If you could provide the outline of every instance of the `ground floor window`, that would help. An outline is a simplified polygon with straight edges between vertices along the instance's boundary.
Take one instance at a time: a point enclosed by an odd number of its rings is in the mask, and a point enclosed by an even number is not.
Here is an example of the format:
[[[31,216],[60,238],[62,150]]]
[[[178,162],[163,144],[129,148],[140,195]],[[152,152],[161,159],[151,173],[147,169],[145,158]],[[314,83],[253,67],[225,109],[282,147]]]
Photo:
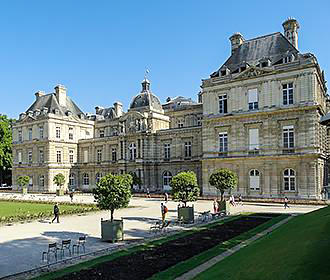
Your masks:
[[[285,169],[283,174],[284,184],[284,190],[287,191],[295,191],[296,187],[295,176],[295,171],[292,169]]]
[[[75,175],[71,173],[69,176],[69,185],[70,187],[75,186]]]
[[[89,184],[89,176],[86,172],[83,176],[83,185],[88,186]]]
[[[165,190],[169,190],[170,188],[170,182],[172,178],[172,176],[171,172],[167,171],[166,170],[163,174],[163,189]]]
[[[96,183],[100,183],[99,182],[102,177],[102,173],[97,173],[96,176]]]
[[[44,187],[45,179],[44,175],[41,175],[39,178],[39,185],[42,187]]]
[[[251,171],[250,169],[249,178],[250,189],[253,190],[259,190],[260,188],[260,174],[258,170],[254,169],[253,169]]]

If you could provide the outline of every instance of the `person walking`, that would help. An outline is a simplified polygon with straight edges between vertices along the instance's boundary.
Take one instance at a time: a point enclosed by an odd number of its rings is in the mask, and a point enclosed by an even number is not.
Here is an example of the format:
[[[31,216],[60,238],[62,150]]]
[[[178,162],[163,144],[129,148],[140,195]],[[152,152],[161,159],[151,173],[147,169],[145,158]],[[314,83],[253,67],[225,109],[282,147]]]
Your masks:
[[[72,204],[73,200],[73,192],[70,192],[69,197],[70,195],[71,202]]]
[[[168,209],[164,203],[161,203],[161,210],[162,220],[162,224],[166,223],[165,222],[166,214],[168,211]]]
[[[57,219],[57,223],[59,223],[59,209],[57,201],[54,206],[53,213],[54,211],[54,217],[51,223],[52,223],[56,220],[54,219]]]
[[[214,214],[218,213],[218,203],[216,199],[214,199],[213,204],[213,206]]]
[[[151,198],[149,188],[147,188],[147,198]]]
[[[242,196],[240,193],[238,200],[238,204],[242,206],[243,206],[243,201]]]
[[[284,206],[285,210],[286,208],[290,208],[288,205],[289,201],[287,197],[285,195],[284,202]]]
[[[164,196],[165,202],[166,204],[168,201],[168,193],[165,192]]]

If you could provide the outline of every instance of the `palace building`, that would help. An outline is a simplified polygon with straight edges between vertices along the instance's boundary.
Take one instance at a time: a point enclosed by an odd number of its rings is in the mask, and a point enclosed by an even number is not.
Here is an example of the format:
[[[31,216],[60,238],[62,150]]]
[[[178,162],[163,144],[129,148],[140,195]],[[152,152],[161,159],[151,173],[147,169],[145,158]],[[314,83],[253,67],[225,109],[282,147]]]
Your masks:
[[[216,195],[216,190],[208,184],[209,177],[215,169],[225,167],[235,171],[239,177],[238,188],[233,192],[240,193],[244,197],[273,199],[287,196],[293,199],[320,200],[323,187],[327,185],[327,129],[319,121],[328,111],[327,106],[326,81],[315,56],[310,53],[300,53],[298,49],[298,23],[294,18],[283,22],[284,34],[278,32],[251,39],[245,40],[239,32],[230,37],[231,49],[229,57],[219,69],[203,80],[197,102],[181,96],[167,99],[163,104],[152,91],[150,82],[146,77],[142,82],[142,91],[133,98],[127,112],[123,112],[123,105],[116,101],[111,108],[95,107],[95,114],[84,114],[68,96],[66,87],[57,85],[54,93],[37,92],[35,101],[19,118],[13,128],[13,186],[18,189],[16,181],[21,174],[30,176],[30,190],[41,192],[56,192],[53,177],[60,172],[66,176],[66,187],[78,190],[91,190],[106,173],[135,173],[142,181],[142,188],[148,188],[152,191],[168,191],[171,177],[182,171],[191,170],[196,173],[203,195]]]

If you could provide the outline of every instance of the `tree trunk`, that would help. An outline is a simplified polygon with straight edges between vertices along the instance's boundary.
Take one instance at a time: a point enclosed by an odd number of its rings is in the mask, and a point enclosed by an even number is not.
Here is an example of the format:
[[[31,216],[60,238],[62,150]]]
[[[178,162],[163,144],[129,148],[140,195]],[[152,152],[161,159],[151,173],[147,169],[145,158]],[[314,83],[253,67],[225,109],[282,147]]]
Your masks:
[[[224,191],[220,191],[221,193],[221,201],[223,201]]]
[[[113,219],[114,209],[109,210],[111,211],[111,222],[113,222]]]

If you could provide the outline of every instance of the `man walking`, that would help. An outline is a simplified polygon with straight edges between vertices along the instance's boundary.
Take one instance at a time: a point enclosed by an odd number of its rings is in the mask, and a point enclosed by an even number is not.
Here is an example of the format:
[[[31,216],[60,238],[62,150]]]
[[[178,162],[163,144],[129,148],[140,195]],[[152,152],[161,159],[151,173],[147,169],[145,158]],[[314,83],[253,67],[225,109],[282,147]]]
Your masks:
[[[169,202],[168,201],[168,193],[166,191],[164,195],[165,203]]]
[[[165,203],[161,203],[161,210],[162,220],[162,224],[164,224],[166,216],[167,211],[168,213],[168,207],[167,209],[166,205],[163,204]]]
[[[284,202],[284,208],[287,209],[285,208],[290,208],[288,205],[289,200],[288,199],[285,195]]]
[[[57,219],[57,223],[59,223],[59,209],[57,201],[54,206],[54,211],[53,209],[54,213],[54,217],[51,223],[52,223],[56,220],[54,219]]]

